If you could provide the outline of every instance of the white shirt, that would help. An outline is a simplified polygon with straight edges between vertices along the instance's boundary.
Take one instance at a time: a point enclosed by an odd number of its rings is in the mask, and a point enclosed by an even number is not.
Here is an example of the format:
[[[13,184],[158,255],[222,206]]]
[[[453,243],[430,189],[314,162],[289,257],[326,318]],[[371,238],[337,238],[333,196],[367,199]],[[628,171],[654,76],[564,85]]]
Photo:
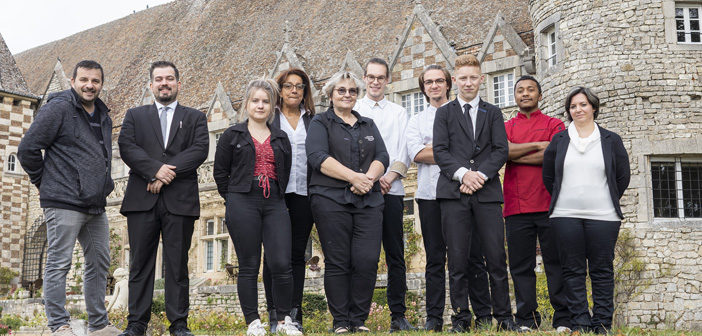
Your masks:
[[[408,123],[406,131],[406,139],[408,158],[413,161],[417,154],[429,144],[433,143],[433,128],[434,120],[437,108],[430,105],[423,111],[411,117]],[[425,200],[435,200],[437,184],[440,173],[439,165],[422,163],[417,162],[418,171],[417,172],[417,189],[415,193],[415,198]]]
[[[307,196],[307,159],[305,146],[306,132],[303,116],[307,111],[301,106],[299,120],[295,129],[291,126],[284,114],[280,113],[280,124],[281,128],[287,135],[291,144],[292,150],[292,161],[290,175],[285,193],[295,193],[303,196]]]
[[[607,221],[620,221],[613,204],[609,190],[606,175],[600,134],[597,125],[591,135],[585,138],[580,138],[572,122],[567,129],[571,139],[565,156],[562,180],[559,194],[553,211],[550,217],[571,217]]]
[[[478,94],[472,101],[468,102],[464,101],[458,94],[457,99],[464,115],[465,113],[464,105],[467,103],[471,105],[471,108],[469,112],[471,117],[473,132],[475,134],[477,118],[477,114],[479,110],[478,105],[479,105],[480,97]],[[472,170],[464,167],[460,167],[462,168],[457,169],[453,176],[453,180],[461,182],[465,173]],[[486,181],[488,178],[483,172],[477,171]]]
[[[404,134],[408,120],[407,114],[405,109],[399,105],[391,102],[384,98],[381,101],[377,102],[366,96],[357,102],[354,108],[361,115],[372,119],[381,134],[389,156],[390,167],[386,167],[386,174],[390,169],[395,161],[404,164],[405,168],[409,167],[409,162]],[[405,177],[406,171],[393,170],[392,171],[399,173],[401,177],[394,181],[388,194],[393,195],[404,196],[405,194],[401,179]]]
[[[177,101],[174,101],[168,105],[164,105],[170,107],[166,113],[167,119],[166,132],[167,133],[163,135],[165,139],[169,139],[169,135],[173,118],[174,114],[174,111],[177,105]],[[157,101],[155,101],[155,102],[157,109],[158,116],[160,119],[160,115],[164,106],[163,104],[162,104]],[[164,147],[168,146],[167,145],[166,141],[164,141]]]

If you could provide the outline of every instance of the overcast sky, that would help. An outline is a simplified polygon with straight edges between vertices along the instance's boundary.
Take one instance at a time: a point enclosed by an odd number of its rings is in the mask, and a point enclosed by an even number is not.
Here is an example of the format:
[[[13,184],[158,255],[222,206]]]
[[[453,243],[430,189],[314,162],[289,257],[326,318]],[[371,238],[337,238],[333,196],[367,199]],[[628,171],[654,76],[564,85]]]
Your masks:
[[[1,0],[0,12],[2,16],[0,23],[0,32],[11,52],[15,54],[34,47],[69,36],[81,31],[115,20],[128,15],[135,11],[145,10],[147,6],[151,7],[172,1],[172,0],[25,0]]]

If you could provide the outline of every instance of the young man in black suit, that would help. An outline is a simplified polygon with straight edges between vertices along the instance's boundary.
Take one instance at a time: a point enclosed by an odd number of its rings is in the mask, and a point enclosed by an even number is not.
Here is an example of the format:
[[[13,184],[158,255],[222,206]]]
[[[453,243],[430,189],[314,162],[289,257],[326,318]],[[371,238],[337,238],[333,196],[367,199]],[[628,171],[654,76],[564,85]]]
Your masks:
[[[480,99],[478,92],[484,76],[481,72],[479,61],[473,55],[462,55],[455,60],[455,72],[451,79],[459,91],[456,99],[439,108],[436,113],[433,132],[434,137],[433,144],[434,157],[441,170],[437,185],[437,198],[440,204],[443,234],[447,248],[451,305],[454,311],[452,332],[464,332],[470,329],[471,314],[469,310],[467,281],[469,272],[469,260],[466,256],[470,255],[471,235],[477,234],[481,242],[489,273],[493,311],[493,315],[497,320],[499,330],[516,330],[511,310],[504,243],[504,225],[501,206],[503,195],[498,171],[506,162],[508,155],[508,145],[502,113],[499,108]]]
[[[155,104],[142,106],[128,110],[124,118],[118,142],[122,159],[131,169],[127,187],[120,212],[127,217],[130,249],[129,304],[128,325],[122,336],[144,335],[149,320],[153,292],[155,263],[160,234],[162,235],[165,270],[165,292],[166,314],[171,323],[170,334],[178,336],[192,336],[187,327],[189,300],[188,255],[195,221],[199,216],[200,209],[199,204],[197,169],[207,157],[209,138],[205,113],[178,104],[176,98],[180,88],[179,73],[175,65],[165,61],[152,63],[150,71],[150,87],[156,100]]]

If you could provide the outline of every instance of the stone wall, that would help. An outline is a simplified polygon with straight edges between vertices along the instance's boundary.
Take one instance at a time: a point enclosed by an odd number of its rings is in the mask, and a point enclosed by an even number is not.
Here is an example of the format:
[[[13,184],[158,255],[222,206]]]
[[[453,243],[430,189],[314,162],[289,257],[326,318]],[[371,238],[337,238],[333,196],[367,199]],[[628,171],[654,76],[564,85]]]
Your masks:
[[[702,283],[702,253],[699,242],[702,235],[702,221],[698,218],[653,218],[650,161],[652,157],[675,156],[702,158],[702,103],[700,99],[702,65],[699,45],[682,50],[676,43],[666,40],[666,18],[675,2],[664,0],[591,1],[587,0],[531,0],[530,11],[535,27],[537,73],[543,88],[545,113],[563,118],[563,101],[573,86],[586,86],[592,88],[602,101],[597,123],[621,135],[630,157],[632,181],[621,202],[625,218],[622,226],[634,232],[640,258],[646,265],[641,293],[624,302],[620,317],[627,325],[654,328],[702,329],[702,298],[699,293]],[[544,31],[554,26],[558,34],[557,45],[558,64],[549,67],[545,60],[546,49]]]

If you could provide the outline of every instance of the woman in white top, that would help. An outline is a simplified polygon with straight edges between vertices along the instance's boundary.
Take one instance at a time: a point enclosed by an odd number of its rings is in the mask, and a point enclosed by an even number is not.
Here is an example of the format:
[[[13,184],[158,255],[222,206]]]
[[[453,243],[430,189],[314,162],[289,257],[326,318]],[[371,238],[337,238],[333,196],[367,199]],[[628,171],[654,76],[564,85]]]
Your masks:
[[[544,153],[543,178],[545,186],[552,196],[549,212],[551,223],[557,239],[564,280],[567,285],[567,302],[574,331],[592,331],[599,334],[606,334],[611,327],[613,310],[614,274],[613,269],[614,249],[623,217],[619,202],[629,183],[630,175],[628,155],[620,137],[615,133],[602,128],[594,122],[599,112],[599,98],[587,88],[579,87],[570,92],[565,102],[566,115],[571,122],[567,130],[556,134]],[[591,279],[593,303],[592,316],[589,311],[586,288],[586,277],[588,270]]]
[[[315,113],[315,108],[311,88],[311,83],[307,74],[299,68],[291,68],[280,73],[276,79],[280,92],[280,96],[272,126],[281,129],[288,135],[292,149],[292,164],[289,181],[285,191],[285,198],[292,227],[292,258],[293,289],[292,308],[290,315],[294,323],[302,330],[302,312],[301,308],[305,276],[306,251],[313,221],[307,190],[308,180],[308,170],[305,143],[309,124]],[[269,269],[264,265],[263,276],[270,321],[277,320],[273,304],[272,281]],[[271,323],[271,332],[275,332],[276,323]]]

